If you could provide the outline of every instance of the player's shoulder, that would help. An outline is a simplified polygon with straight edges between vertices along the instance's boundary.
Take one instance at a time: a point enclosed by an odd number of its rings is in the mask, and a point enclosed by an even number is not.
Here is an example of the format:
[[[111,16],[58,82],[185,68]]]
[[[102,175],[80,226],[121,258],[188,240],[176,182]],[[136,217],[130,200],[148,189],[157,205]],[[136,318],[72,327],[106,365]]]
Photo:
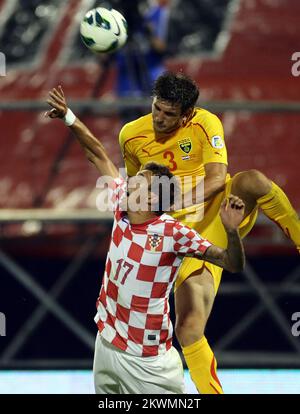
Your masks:
[[[152,117],[151,113],[148,114],[138,118],[137,119],[125,124],[122,128],[119,135],[120,143],[124,144],[127,140],[140,137],[144,137],[148,134],[153,130],[152,121]]]
[[[170,215],[166,213],[164,213],[161,217],[160,215],[160,220],[165,223],[166,226],[168,226],[173,229],[173,232],[176,232],[181,230],[182,229],[186,229],[187,231],[191,230],[191,229],[180,221],[176,219]]]
[[[210,138],[215,137],[213,136],[224,138],[224,132],[222,124],[219,118],[213,113],[202,108],[196,108],[194,112],[193,116],[189,124],[193,127],[199,128],[200,132],[200,137],[202,132],[203,137]]]
[[[191,120],[192,123],[199,123],[202,125],[207,125],[213,123],[221,123],[220,119],[218,118],[216,114],[214,114],[206,109],[202,108],[195,108],[195,110],[193,116]]]
[[[175,225],[177,221],[176,219],[175,219],[170,215],[166,213],[164,213],[160,216],[160,220],[167,223],[171,223]]]
[[[176,225],[177,220],[173,218],[173,217],[166,213],[163,213],[163,214],[159,216],[155,222],[148,228],[150,232],[154,232],[161,235],[165,236],[169,236],[173,237],[174,231],[174,229]]]

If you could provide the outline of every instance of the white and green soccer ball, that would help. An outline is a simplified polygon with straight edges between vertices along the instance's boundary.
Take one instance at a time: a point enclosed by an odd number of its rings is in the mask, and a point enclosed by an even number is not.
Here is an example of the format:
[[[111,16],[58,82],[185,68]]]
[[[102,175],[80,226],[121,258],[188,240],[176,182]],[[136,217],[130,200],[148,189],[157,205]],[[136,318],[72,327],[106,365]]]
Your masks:
[[[106,53],[113,52],[122,47],[126,43],[127,37],[127,22],[123,15],[115,9],[107,9],[102,7],[98,7],[87,12],[81,23],[80,30],[81,39],[86,46],[92,51],[96,53]]]

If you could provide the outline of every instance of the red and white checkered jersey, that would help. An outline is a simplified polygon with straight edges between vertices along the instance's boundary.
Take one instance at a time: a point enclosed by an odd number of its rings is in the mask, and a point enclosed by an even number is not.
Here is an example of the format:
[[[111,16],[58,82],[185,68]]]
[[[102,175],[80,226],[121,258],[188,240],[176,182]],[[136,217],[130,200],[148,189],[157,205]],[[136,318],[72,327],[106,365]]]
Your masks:
[[[153,356],[164,353],[171,347],[173,329],[170,319],[168,298],[175,280],[183,257],[186,256],[201,257],[211,244],[197,233],[166,214],[154,218],[142,224],[130,224],[126,213],[116,209],[110,246],[106,262],[105,271],[99,297],[97,301],[97,313],[95,317],[95,321],[103,338],[117,347],[131,354],[139,356]],[[126,182],[115,181],[116,185],[112,196],[115,202],[125,192]]]

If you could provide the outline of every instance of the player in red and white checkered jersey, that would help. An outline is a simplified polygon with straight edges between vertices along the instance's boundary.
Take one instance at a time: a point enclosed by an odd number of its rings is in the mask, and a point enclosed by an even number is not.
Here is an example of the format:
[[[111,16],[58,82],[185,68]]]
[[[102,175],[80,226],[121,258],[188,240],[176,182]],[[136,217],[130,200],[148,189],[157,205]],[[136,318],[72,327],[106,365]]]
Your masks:
[[[99,297],[97,301],[97,313],[95,318],[99,331],[96,340],[94,366],[95,389],[97,393],[184,393],[182,364],[178,353],[172,346],[172,325],[170,320],[168,298],[177,274],[182,258],[188,255],[205,260],[234,272],[242,270],[244,263],[243,247],[237,229],[243,218],[244,204],[238,197],[232,196],[222,202],[221,218],[228,235],[228,246],[226,250],[217,247],[201,237],[197,232],[181,224],[163,211],[163,197],[167,192],[170,196],[169,205],[173,205],[176,192],[170,181],[164,181],[157,187],[153,186],[154,179],[158,177],[167,177],[171,180],[173,176],[167,167],[154,163],[148,163],[128,182],[119,177],[119,173],[100,143],[76,116],[67,118],[68,110],[62,92],[59,88],[48,101],[53,108],[48,114],[52,117],[63,117],[83,147],[89,160],[94,163],[101,175],[111,177],[109,187],[110,196],[115,211],[111,242],[106,263],[105,272]]]
[[[154,356],[164,353],[171,347],[173,330],[169,315],[168,297],[178,272],[182,257],[188,255],[200,258],[211,244],[202,238],[193,230],[181,224],[165,213],[140,224],[132,224],[127,215],[120,211],[116,210],[110,246],[101,290],[97,305],[98,312],[95,319],[102,337],[117,347],[133,355],[142,356]],[[126,182],[119,184],[115,191],[120,191],[119,186],[126,186]]]

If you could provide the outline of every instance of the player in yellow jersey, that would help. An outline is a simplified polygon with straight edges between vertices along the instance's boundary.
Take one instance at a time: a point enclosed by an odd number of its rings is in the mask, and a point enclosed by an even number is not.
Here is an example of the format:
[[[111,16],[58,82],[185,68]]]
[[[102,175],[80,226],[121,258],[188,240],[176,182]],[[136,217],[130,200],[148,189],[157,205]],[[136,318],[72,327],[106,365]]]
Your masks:
[[[246,206],[244,219],[240,226],[240,233],[243,238],[254,225],[259,207],[272,220],[276,222],[300,250],[300,223],[299,218],[283,191],[263,174],[256,170],[241,172],[231,178],[227,172],[227,156],[222,125],[217,116],[203,109],[194,107],[199,95],[199,91],[194,81],[182,74],[167,72],[157,79],[153,92],[152,113],[127,124],[121,130],[119,140],[129,177],[135,175],[142,165],[151,160],[168,166],[171,172],[183,179],[187,176],[204,176],[204,218],[197,220],[195,214],[191,215],[196,206],[173,213],[176,218],[194,228],[212,242],[221,247],[227,247],[227,239],[219,214],[220,205],[225,195],[232,193],[242,199]],[[216,361],[212,351],[204,335],[205,328],[221,278],[222,269],[209,263],[189,258],[185,258],[181,267],[175,290],[176,322],[176,333],[192,378],[200,393],[223,393],[222,388],[216,373]]]

